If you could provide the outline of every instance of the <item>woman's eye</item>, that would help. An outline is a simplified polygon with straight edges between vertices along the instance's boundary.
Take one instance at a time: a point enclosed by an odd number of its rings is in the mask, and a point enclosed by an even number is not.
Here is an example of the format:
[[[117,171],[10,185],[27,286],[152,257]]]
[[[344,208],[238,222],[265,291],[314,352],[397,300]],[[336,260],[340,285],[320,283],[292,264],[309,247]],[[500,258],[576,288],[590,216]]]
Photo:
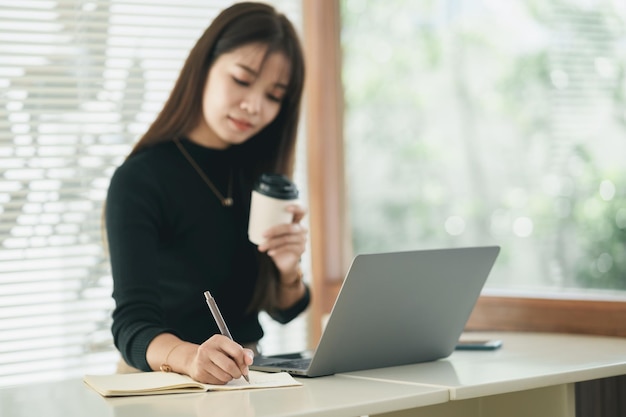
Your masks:
[[[282,97],[277,96],[270,94],[268,94],[267,97],[269,100],[277,103],[281,103],[282,101]]]
[[[232,77],[235,83],[242,86],[249,86],[250,84],[249,82],[235,77]]]

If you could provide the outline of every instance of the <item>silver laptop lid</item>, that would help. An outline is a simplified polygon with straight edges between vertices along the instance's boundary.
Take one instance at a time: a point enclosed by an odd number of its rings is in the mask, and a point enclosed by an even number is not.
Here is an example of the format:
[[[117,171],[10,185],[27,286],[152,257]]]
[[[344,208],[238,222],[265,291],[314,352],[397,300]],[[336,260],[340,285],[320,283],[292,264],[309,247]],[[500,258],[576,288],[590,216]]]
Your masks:
[[[338,296],[307,373],[314,376],[430,361],[450,356],[472,311],[500,250],[498,246],[453,248],[356,255]]]

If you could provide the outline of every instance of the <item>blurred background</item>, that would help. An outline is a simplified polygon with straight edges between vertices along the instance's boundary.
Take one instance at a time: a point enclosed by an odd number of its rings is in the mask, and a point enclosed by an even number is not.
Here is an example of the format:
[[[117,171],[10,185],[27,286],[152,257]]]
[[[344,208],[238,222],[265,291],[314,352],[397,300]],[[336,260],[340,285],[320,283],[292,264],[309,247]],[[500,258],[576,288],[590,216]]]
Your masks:
[[[486,288],[486,292],[626,299],[626,6],[622,0],[518,0],[510,2],[491,0],[339,0],[341,20],[342,77],[344,93],[345,180],[354,253],[498,243],[503,249]],[[111,276],[101,233],[102,205],[111,175],[161,108],[191,47],[217,12],[233,2],[225,0],[0,0],[0,386],[55,379],[112,371],[118,358],[110,336]],[[306,314],[287,326],[278,326],[262,316],[267,335],[261,343],[266,353],[294,351],[308,346],[308,318]],[[307,199],[306,139],[303,128],[295,179]],[[303,17],[301,0],[270,1],[289,16],[302,32]]]
[[[346,104],[345,133],[350,211],[355,252],[498,243],[503,249],[487,285],[491,290],[525,292],[590,292],[623,296],[626,289],[626,29],[626,3],[619,1],[446,1],[387,1],[345,0],[342,4],[343,78]]]

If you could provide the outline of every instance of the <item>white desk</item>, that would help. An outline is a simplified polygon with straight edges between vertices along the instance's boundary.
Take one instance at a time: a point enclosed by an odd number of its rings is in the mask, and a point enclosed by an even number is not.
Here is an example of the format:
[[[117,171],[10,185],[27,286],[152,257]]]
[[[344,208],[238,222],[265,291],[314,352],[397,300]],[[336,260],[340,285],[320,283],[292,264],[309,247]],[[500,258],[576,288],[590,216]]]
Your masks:
[[[502,416],[512,417],[516,416],[551,417],[575,415],[575,400],[574,383],[584,381],[626,374],[626,338],[618,338],[552,334],[518,333],[475,333],[477,338],[498,338],[504,341],[503,347],[495,351],[456,351],[449,358],[435,362],[349,373],[344,375],[355,377],[412,384],[420,387],[427,385],[449,388],[451,403],[405,414],[396,412],[393,416],[433,416],[444,415],[449,417]]]
[[[116,398],[104,398],[77,380],[0,389],[0,417],[31,417],[35,416],[56,417],[208,417],[284,416],[351,417],[422,407],[449,401],[449,396],[447,388],[429,386],[417,387],[412,385],[384,382],[366,379],[354,379],[338,375],[327,377],[301,380],[305,386],[262,390],[254,390]]]
[[[574,382],[626,374],[626,339],[548,334],[503,333],[484,335],[504,339],[503,348],[492,352],[455,352],[447,359],[434,362],[350,373],[311,379],[300,379],[304,385],[299,387],[258,390],[105,399],[77,380],[0,389],[0,416],[21,417],[41,416],[52,417],[147,417],[296,416],[341,417],[384,414],[395,417],[523,417],[574,417]]]

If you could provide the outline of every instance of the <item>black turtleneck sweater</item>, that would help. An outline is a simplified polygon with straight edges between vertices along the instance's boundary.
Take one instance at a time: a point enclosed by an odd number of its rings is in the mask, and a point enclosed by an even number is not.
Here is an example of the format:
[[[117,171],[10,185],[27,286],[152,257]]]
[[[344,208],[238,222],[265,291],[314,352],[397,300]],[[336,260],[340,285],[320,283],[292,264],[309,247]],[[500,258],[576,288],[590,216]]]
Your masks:
[[[218,304],[235,341],[242,344],[258,341],[264,335],[256,313],[248,311],[257,279],[257,249],[247,238],[250,192],[239,180],[237,161],[232,149],[220,150],[206,148],[182,139],[182,144],[223,196],[227,196],[230,180],[234,205],[225,208],[173,142],[159,144],[142,151],[124,162],[115,172],[110,183],[106,204],[106,226],[114,286],[113,295],[115,302],[112,330],[116,346],[128,364],[146,371],[150,370],[146,357],[147,346],[158,334],[170,332],[187,341],[200,344],[219,331],[205,302],[204,291],[210,291]],[[273,317],[284,323],[293,319],[306,308],[309,302],[308,288],[305,297],[288,310],[274,313]]]

